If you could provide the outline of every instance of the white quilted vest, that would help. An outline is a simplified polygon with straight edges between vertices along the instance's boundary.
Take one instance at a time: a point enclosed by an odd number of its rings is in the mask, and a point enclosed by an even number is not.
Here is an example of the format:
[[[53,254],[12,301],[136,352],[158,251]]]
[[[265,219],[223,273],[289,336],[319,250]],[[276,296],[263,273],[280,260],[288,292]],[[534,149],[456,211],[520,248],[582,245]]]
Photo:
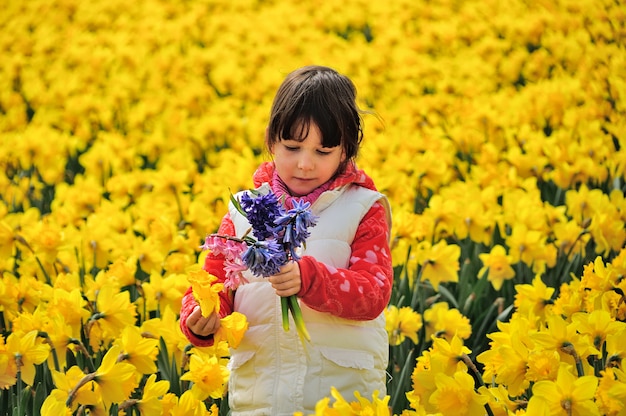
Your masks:
[[[355,390],[368,399],[376,389],[382,398],[386,393],[386,369],[388,361],[388,337],[383,313],[372,321],[353,321],[318,312],[300,302],[304,319],[312,341],[303,346],[291,321],[289,333],[282,328],[280,300],[269,283],[248,273],[245,277],[250,281],[237,289],[234,308],[248,317],[249,328],[239,348],[231,350],[229,390],[229,403],[232,415],[291,415],[296,411],[302,411],[306,414],[314,413],[316,402],[325,397],[330,397],[331,386],[335,386],[346,400],[353,401]],[[323,193],[312,205],[312,212],[319,217],[317,225],[310,229],[311,235],[302,254],[311,255],[323,263],[338,268],[347,268],[351,255],[350,246],[361,220],[375,202],[380,201],[386,208],[390,225],[390,211],[387,199],[377,192],[353,184]],[[230,213],[238,236],[243,235],[250,227],[249,223],[231,204]],[[258,189],[263,192],[269,192],[269,185],[265,184]]]

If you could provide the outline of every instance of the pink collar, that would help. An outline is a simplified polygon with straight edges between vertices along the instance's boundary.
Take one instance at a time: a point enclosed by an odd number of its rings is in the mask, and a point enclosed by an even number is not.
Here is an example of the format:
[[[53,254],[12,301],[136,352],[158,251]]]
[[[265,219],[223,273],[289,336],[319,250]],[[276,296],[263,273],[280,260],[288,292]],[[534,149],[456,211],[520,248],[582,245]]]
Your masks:
[[[369,189],[376,190],[373,180],[362,170],[358,169],[354,163],[349,163],[344,172],[317,188],[309,194],[300,198],[311,203],[315,202],[321,194],[328,190],[331,190],[352,183]],[[267,182],[271,187],[273,191],[279,198],[284,197],[287,207],[291,208],[293,199],[297,198],[290,195],[288,190],[281,178],[277,174],[273,162],[263,162],[257,169],[253,176],[254,187],[258,187]]]
[[[278,198],[280,200],[284,199],[286,208],[291,208],[293,205],[293,200],[295,199],[313,204],[322,193],[330,189],[333,180],[330,180],[316,188],[310,193],[301,197],[297,197],[291,196],[287,187],[283,180],[279,176],[274,170],[271,185],[271,187],[274,193]]]

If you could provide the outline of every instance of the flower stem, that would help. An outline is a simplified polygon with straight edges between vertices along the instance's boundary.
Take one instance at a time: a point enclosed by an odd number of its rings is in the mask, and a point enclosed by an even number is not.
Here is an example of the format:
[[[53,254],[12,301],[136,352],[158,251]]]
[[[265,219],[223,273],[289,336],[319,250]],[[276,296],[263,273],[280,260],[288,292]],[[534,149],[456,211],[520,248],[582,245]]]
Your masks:
[[[73,401],[79,389],[89,382],[95,379],[96,375],[96,371],[91,373],[87,374],[68,392],[68,398],[66,402],[66,406],[70,408]]]
[[[567,342],[562,345],[560,349],[564,352],[570,355],[574,358],[576,366],[578,376],[580,377],[584,376],[584,370],[582,362],[580,357],[571,343]]]
[[[289,301],[287,297],[281,297],[280,299],[281,303],[282,321],[282,323],[284,331],[289,331]]]
[[[305,326],[302,315],[300,307],[296,296],[292,295],[287,298],[288,300],[289,308],[294,318],[294,321],[300,337],[310,342],[310,336]]]

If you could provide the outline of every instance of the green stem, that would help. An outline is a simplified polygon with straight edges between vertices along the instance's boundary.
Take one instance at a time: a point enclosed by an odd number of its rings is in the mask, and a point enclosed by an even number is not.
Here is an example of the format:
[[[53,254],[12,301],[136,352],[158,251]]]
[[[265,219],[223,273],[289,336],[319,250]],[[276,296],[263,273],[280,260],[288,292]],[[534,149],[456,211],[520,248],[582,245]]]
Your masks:
[[[292,295],[287,298],[288,300],[289,308],[292,313],[296,327],[300,336],[306,340],[310,342],[310,337],[304,323],[300,307],[296,296]]]
[[[22,393],[23,393],[23,384],[21,375],[21,371],[22,363],[21,356],[20,356],[16,358],[17,370],[17,392]],[[22,394],[18,394],[17,397],[17,414],[20,415],[24,414],[23,410],[22,409]]]
[[[49,274],[48,274],[39,258],[35,252],[35,251],[30,245],[22,236],[18,235],[16,235],[14,239],[28,248],[28,249],[33,255],[45,278],[48,285],[52,285],[52,283]]]
[[[423,294],[423,290],[418,290],[423,270],[423,266],[420,266],[416,277],[413,286],[413,291],[412,295],[411,304],[410,305],[413,310],[417,310],[417,307],[418,301]]]
[[[38,335],[39,336],[45,339],[48,344],[50,347],[56,371],[60,371],[60,367],[59,363],[56,349],[52,341],[49,336],[46,332],[42,332],[40,331]]]
[[[284,331],[289,331],[289,307],[288,302],[289,302],[287,297],[281,297],[280,299],[281,303],[282,321],[282,323]]]

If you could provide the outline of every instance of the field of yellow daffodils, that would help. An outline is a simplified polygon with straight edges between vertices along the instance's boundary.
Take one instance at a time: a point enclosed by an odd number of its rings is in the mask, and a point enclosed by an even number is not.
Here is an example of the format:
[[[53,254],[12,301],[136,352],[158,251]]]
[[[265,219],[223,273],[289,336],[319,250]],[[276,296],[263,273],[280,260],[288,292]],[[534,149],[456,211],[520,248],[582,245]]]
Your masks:
[[[344,1],[178,0],[6,0],[0,18],[0,415],[226,415],[229,344],[222,342],[211,348],[192,348],[179,330],[178,312],[190,269],[202,261],[201,244],[207,233],[215,232],[232,191],[251,187],[251,173],[267,156],[262,144],[273,93],[288,71],[312,63],[331,66],[354,79],[360,106],[377,114],[365,116],[365,141],[358,162],[390,198],[393,210],[394,291],[386,313],[390,345],[387,397],[363,397],[353,403],[330,389],[316,415],[388,415],[390,407],[395,415],[626,415],[626,5],[616,0],[348,0]]]

